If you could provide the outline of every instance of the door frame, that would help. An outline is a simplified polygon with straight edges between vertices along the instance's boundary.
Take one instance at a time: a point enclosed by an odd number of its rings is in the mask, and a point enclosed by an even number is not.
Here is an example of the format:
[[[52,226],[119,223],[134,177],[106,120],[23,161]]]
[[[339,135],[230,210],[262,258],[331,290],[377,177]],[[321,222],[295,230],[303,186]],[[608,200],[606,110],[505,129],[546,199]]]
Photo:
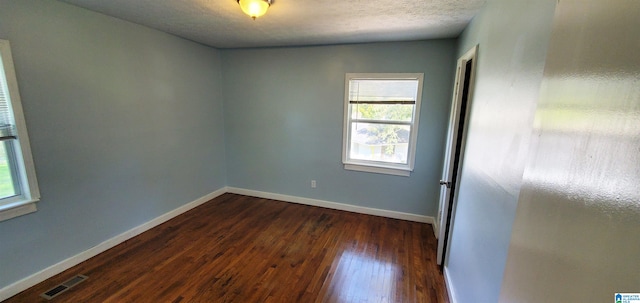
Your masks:
[[[437,251],[437,264],[444,266],[449,250],[451,236],[454,224],[455,212],[459,187],[460,174],[465,150],[468,125],[471,109],[475,80],[475,75],[477,63],[477,54],[479,46],[475,45],[457,60],[456,73],[451,109],[448,127],[445,152],[443,162],[442,178],[440,182],[441,187],[438,214],[436,222],[438,242]],[[471,60],[467,94],[467,98],[465,106],[465,114],[462,126],[459,130],[463,94],[466,77],[466,65]],[[456,151],[459,151],[457,166],[457,170],[454,175],[454,166]],[[462,131],[462,136],[460,141],[458,141],[458,133]],[[456,175],[456,180],[449,180],[455,175]]]

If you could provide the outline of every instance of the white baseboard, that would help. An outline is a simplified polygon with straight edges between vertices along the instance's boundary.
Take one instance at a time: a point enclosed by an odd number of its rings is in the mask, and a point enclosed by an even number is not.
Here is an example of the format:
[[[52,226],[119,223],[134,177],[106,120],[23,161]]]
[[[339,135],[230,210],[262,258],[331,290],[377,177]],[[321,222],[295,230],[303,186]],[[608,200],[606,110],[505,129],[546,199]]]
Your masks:
[[[434,218],[432,217],[400,212],[352,205],[307,198],[251,190],[231,187],[224,187],[164,214],[105,241],[89,249],[53,265],[0,289],[0,301],[5,300],[41,282],[62,272],[101,253],[117,245],[142,233],[167,221],[227,192],[244,195],[314,206],[385,217],[430,224],[434,227]]]
[[[449,298],[449,302],[452,303],[457,303],[454,289],[448,273],[448,269],[445,265],[443,273],[445,285]]]
[[[119,244],[144,232],[211,200],[225,193],[227,188],[222,188],[188,203],[127,231],[105,241],[87,250],[62,261],[0,289],[0,301],[5,300],[43,281],[99,254]]]
[[[358,213],[378,216],[404,220],[425,223],[434,225],[434,218],[432,217],[407,213],[359,206],[334,202],[280,194],[258,191],[232,187],[227,187],[227,192],[243,195],[295,203],[321,207]]]

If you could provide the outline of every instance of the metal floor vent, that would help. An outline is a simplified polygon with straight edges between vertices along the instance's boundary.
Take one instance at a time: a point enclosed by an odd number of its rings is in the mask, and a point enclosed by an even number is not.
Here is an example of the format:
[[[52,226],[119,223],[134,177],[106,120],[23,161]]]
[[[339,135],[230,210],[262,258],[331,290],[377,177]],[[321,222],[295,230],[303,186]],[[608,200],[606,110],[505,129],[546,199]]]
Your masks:
[[[50,300],[59,295],[63,293],[71,288],[87,279],[88,279],[88,277],[83,275],[76,275],[76,276],[64,282],[41,294],[40,296],[48,300]]]

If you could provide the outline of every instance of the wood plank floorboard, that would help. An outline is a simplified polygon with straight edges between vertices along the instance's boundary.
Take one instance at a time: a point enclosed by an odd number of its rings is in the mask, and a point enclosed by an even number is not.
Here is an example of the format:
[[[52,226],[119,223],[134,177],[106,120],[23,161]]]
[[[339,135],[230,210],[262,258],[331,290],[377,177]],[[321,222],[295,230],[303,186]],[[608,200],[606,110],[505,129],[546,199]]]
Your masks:
[[[431,225],[231,194],[225,194],[108,250],[5,301],[9,303],[20,302],[319,302],[448,302],[443,276],[435,262],[436,243]],[[41,298],[40,294],[76,275],[84,274],[90,278],[49,301]]]

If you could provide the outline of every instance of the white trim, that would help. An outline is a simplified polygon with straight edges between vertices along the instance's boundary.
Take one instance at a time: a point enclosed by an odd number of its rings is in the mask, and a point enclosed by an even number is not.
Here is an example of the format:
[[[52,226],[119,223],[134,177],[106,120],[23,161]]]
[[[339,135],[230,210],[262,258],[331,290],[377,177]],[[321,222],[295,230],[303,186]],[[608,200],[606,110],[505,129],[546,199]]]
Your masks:
[[[196,207],[201,205],[225,193],[232,193],[287,202],[321,207],[377,216],[392,218],[429,224],[434,225],[434,217],[352,205],[307,198],[265,192],[231,187],[224,187],[166,213],[160,216],[109,239],[91,248],[46,268],[29,276],[0,289],[0,301],[5,300],[37,284],[62,272],[101,253],[123,242],[157,226]]]
[[[457,303],[454,288],[449,276],[448,272],[448,268],[445,266],[443,271],[445,286],[447,293],[449,297],[449,302],[452,303]]]
[[[345,73],[344,103],[342,161],[344,165],[344,169],[358,171],[405,176],[409,176],[414,167],[417,144],[417,140],[424,79],[424,73]],[[357,159],[350,159],[351,141],[351,123],[353,119],[351,117],[351,109],[349,101],[350,81],[355,79],[362,80],[418,80],[418,86],[416,94],[415,106],[412,120],[406,125],[410,125],[410,134],[408,146],[407,164],[384,163],[387,165],[380,165],[373,161]]]
[[[0,209],[0,221],[8,220],[9,219],[37,211],[35,201],[29,201],[25,202],[22,202],[17,206],[4,209]]]
[[[432,225],[434,233],[435,238],[438,239],[439,233],[439,223],[434,217],[434,223]]]
[[[243,195],[295,203],[321,207],[358,213],[378,216],[404,220],[430,224],[434,225],[434,219],[433,217],[394,211],[352,205],[308,198],[279,194],[259,191],[232,187],[227,187],[227,192]]]
[[[344,163],[344,169],[349,170],[367,172],[374,173],[387,174],[401,176],[410,176],[411,171],[406,169],[381,167],[368,165],[352,164]]]
[[[6,84],[7,93],[9,100],[9,106],[13,115],[17,133],[17,140],[11,140],[11,144],[15,158],[11,161],[16,169],[15,178],[14,182],[18,182],[20,189],[20,195],[3,201],[0,213],[0,221],[10,219],[22,215],[37,211],[35,204],[40,198],[40,194],[28,135],[18,85],[9,41],[0,39],[0,73],[4,73]],[[20,201],[24,206],[14,208],[10,205],[15,200]]]
[[[0,48],[3,56],[2,60],[8,91],[10,95],[10,99],[18,136],[18,140],[14,141],[18,150],[17,155],[22,159],[18,159],[23,171],[22,175],[23,189],[23,194],[26,200],[38,201],[40,196],[30,144],[20,96],[10,44],[9,40],[0,40]]]
[[[29,276],[0,289],[0,301],[5,300],[49,278],[93,257],[117,245],[159,225],[194,208],[203,204],[227,192],[225,187],[215,191],[186,204],[164,214],[105,241],[91,248],[46,268]]]
[[[447,134],[446,147],[443,163],[443,168],[441,179],[456,184],[453,194],[448,186],[441,185],[439,201],[439,207],[436,219],[439,231],[438,240],[436,259],[436,263],[440,265],[446,257],[443,250],[448,250],[455,219],[455,212],[460,184],[460,180],[466,144],[467,130],[471,115],[477,58],[478,45],[476,45],[459,58],[457,63],[453,97]],[[471,60],[471,73],[469,76],[469,83],[464,124],[462,129],[458,129],[460,120],[462,101],[466,71],[466,65]],[[457,169],[457,180],[452,180],[454,174],[453,170],[454,166],[456,148],[457,146],[460,156]],[[457,145],[457,138],[460,131],[462,135],[460,145]],[[450,217],[449,228],[447,236],[447,218]],[[449,214],[450,203],[452,207],[451,215]],[[445,237],[450,240],[445,244]],[[454,198],[450,201],[451,194]]]

